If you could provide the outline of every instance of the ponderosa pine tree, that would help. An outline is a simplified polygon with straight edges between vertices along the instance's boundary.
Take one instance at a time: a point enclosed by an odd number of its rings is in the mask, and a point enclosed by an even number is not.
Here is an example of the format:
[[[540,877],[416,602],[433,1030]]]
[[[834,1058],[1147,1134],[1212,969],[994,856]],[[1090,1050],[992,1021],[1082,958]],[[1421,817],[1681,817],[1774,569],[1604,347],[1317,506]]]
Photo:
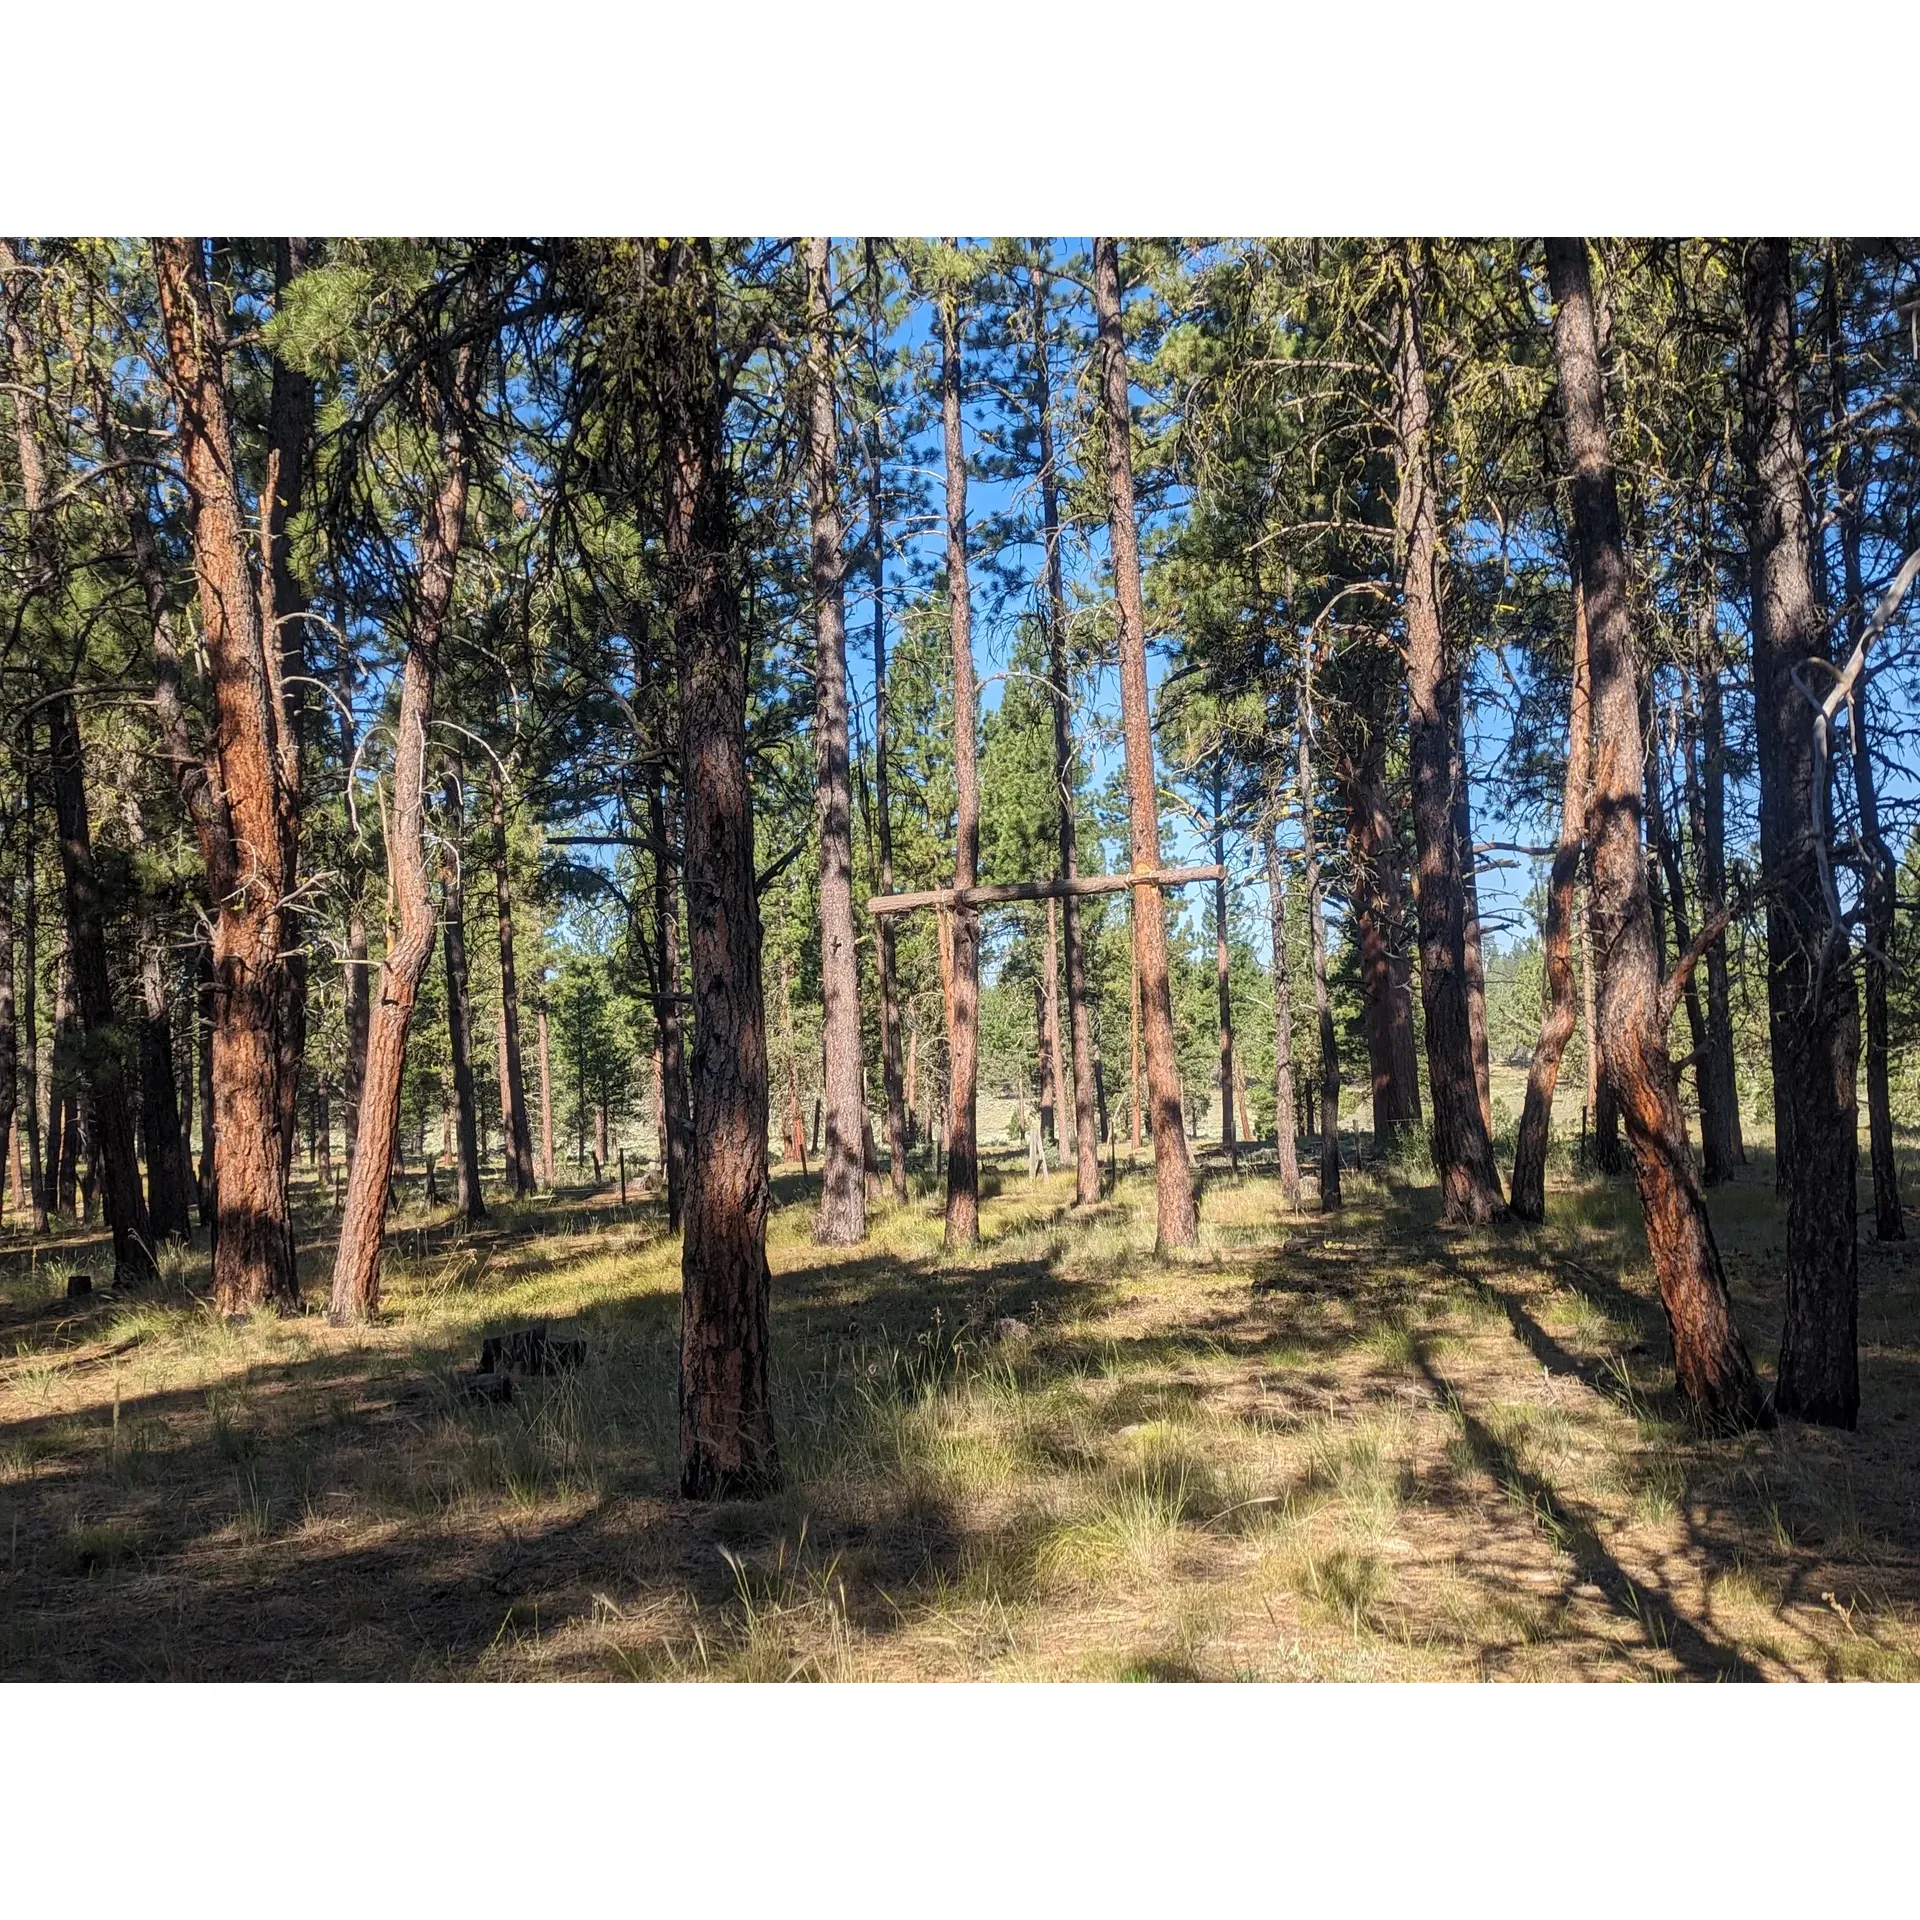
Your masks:
[[[844,600],[846,567],[840,506],[831,239],[821,234],[806,244],[809,329],[806,378],[810,528],[810,581],[815,638],[815,775],[823,1013],[823,1100],[826,1140],[814,1237],[825,1245],[855,1245],[867,1232],[863,1153],[865,1111],[857,955],[853,917],[851,797]]]
[[[1547,244],[1554,347],[1569,472],[1574,553],[1586,616],[1594,749],[1588,821],[1592,845],[1594,942],[1607,956],[1600,975],[1598,1016],[1605,1071],[1624,1119],[1653,1264],[1671,1334],[1680,1393],[1698,1418],[1717,1427],[1750,1427],[1766,1418],[1761,1389],[1735,1326],[1713,1231],[1695,1170],[1665,1037],[1678,982],[1663,982],[1653,938],[1641,834],[1643,771],[1638,652],[1628,612],[1627,574],[1585,240],[1551,239]]]
[[[1762,876],[1766,888],[1769,1007],[1776,1104],[1786,1123],[1779,1151],[1787,1203],[1786,1308],[1775,1397],[1779,1410],[1820,1424],[1853,1428],[1858,1410],[1856,1194],[1859,1007],[1850,951],[1830,926],[1816,844],[1812,703],[1796,681],[1808,664],[1826,653],[1812,575],[1812,533],[1797,387],[1791,253],[1785,239],[1745,243],[1739,259],[1745,334],[1742,373],[1748,491],[1751,620],[1759,774]]]
[[[477,1224],[486,1214],[482,1190],[471,1037],[472,1017],[465,925],[463,772],[457,761],[443,779],[443,796],[446,826],[441,849],[442,923],[446,989],[446,1015],[454,1097],[455,1205],[457,1214],[468,1224]]]
[[[1157,791],[1146,660],[1145,619],[1133,485],[1130,384],[1123,324],[1119,248],[1112,236],[1094,241],[1093,290],[1098,329],[1098,385],[1104,435],[1111,560],[1115,597],[1132,871],[1155,871],[1161,866]],[[1197,1213],[1191,1180],[1172,1018],[1163,896],[1157,885],[1133,887],[1133,943],[1143,1023],[1155,1162],[1157,1245],[1162,1249],[1191,1245],[1197,1237]]]

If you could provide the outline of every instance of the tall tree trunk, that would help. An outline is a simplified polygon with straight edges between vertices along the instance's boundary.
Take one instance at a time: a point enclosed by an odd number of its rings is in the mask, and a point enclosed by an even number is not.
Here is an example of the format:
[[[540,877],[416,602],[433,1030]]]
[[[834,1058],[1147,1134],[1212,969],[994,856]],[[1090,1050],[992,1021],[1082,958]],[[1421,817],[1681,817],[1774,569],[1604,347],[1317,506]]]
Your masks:
[[[406,1050],[418,989],[432,954],[435,923],[424,845],[426,743],[466,519],[470,454],[467,417],[477,394],[481,358],[472,348],[455,349],[445,391],[432,400],[440,466],[417,545],[415,603],[401,682],[388,843],[389,895],[395,915],[370,1020],[357,1140],[341,1220],[328,1311],[336,1324],[369,1318],[378,1311],[387,1199],[394,1170]]]
[[[1516,1147],[1510,1194],[1510,1209],[1521,1219],[1534,1223],[1544,1219],[1544,1181],[1551,1126],[1551,1110],[1561,1057],[1575,1027],[1576,1011],[1571,949],[1573,905],[1586,829],[1592,730],[1588,632],[1584,596],[1576,566],[1573,592],[1574,626],[1568,749],[1563,785],[1562,817],[1549,878],[1544,954],[1548,998],[1532,1058]]]
[[[751,798],[746,765],[746,657],[735,569],[736,541],[724,454],[725,397],[719,375],[714,265],[706,242],[674,241],[654,303],[660,313],[660,424],[666,456],[665,573],[674,619],[680,693],[686,884],[695,1021],[692,1072],[693,1155],[685,1210],[680,1395],[681,1491],[688,1498],[756,1497],[779,1483],[769,1378],[770,1280],[764,1241],[771,1200],[768,1173],[768,1072]]]
[[[1526,1079],[1526,1103],[1521,1110],[1521,1132],[1513,1147],[1513,1190],[1508,1204],[1521,1219],[1545,1219],[1548,1211],[1548,1140],[1553,1130],[1553,1086],[1574,1025],[1574,988],[1572,984],[1572,895],[1580,877],[1580,849],[1586,840],[1588,769],[1594,748],[1594,723],[1586,631],[1586,599],[1576,567],[1572,587],[1572,697],[1567,716],[1567,776],[1561,785],[1561,825],[1548,878],[1548,922],[1545,933],[1548,999]]]
[[[808,241],[809,345],[807,367],[809,426],[807,461],[810,519],[810,583],[816,637],[814,734],[820,901],[823,1067],[826,1146],[813,1237],[823,1245],[856,1245],[867,1233],[863,1161],[864,1107],[857,954],[853,919],[851,803],[844,599],[845,561],[839,491],[831,239],[820,234]]]
[[[1647,1237],[1672,1337],[1680,1393],[1699,1417],[1718,1426],[1750,1426],[1766,1418],[1761,1389],[1733,1321],[1721,1264],[1684,1128],[1665,1036],[1671,1005],[1653,947],[1638,815],[1643,791],[1636,644],[1628,617],[1627,576],[1584,239],[1547,242],[1555,352],[1570,473],[1575,551],[1587,613],[1595,751],[1589,820],[1593,845],[1595,941],[1607,957],[1600,985],[1600,1018],[1605,1035],[1605,1070],[1626,1123]]]
[[[28,1148],[28,1182],[33,1234],[44,1237],[49,1231],[49,1183],[42,1151],[39,1044],[37,1013],[38,948],[37,901],[37,839],[35,827],[34,786],[31,770],[32,736],[30,719],[23,727],[23,751],[29,765],[23,782],[22,865],[19,1004],[25,1069],[23,1090]]]
[[[680,817],[677,809],[670,814],[664,779],[649,788],[649,819],[655,846],[654,862],[657,1000],[654,1013],[661,1040],[662,1141],[667,1191],[669,1233],[680,1231],[684,1215],[690,1135],[686,1083],[678,873],[673,849]]]
[[[290,1176],[298,1083],[305,1052],[308,1017],[308,956],[303,912],[291,902],[298,899],[299,835],[307,703],[307,598],[292,567],[290,525],[302,507],[315,414],[314,383],[275,353],[269,400],[267,464],[262,488],[268,591],[264,648],[278,724],[277,739],[288,940],[281,975],[277,1088],[282,1138],[282,1179]],[[275,241],[276,306],[283,305],[291,282],[311,264],[311,243],[305,238],[282,238]]]
[[[520,1197],[535,1191],[536,1175],[525,1088],[504,788],[497,767],[490,775],[492,843],[501,988],[500,1082],[503,1111],[503,1141],[513,1193]]]
[[[1454,731],[1447,684],[1448,668],[1440,614],[1439,541],[1431,471],[1430,412],[1420,320],[1425,271],[1417,246],[1409,246],[1405,263],[1408,280],[1400,305],[1397,371],[1397,538],[1403,561],[1406,656],[1416,861],[1415,891],[1430,1089],[1433,1103],[1433,1157],[1442,1187],[1442,1218],[1449,1223],[1483,1222],[1504,1211],[1490,1137],[1480,1104],[1466,959],[1466,903],[1453,801]]]
[[[1284,886],[1272,812],[1262,822],[1262,846],[1270,899],[1272,972],[1274,998],[1276,1122],[1278,1160],[1284,1199],[1289,1210],[1297,1210],[1299,1199],[1299,1174],[1296,1141],[1298,1131],[1295,1104],[1289,969],[1285,929]]]
[[[1881,831],[1877,787],[1867,720],[1872,675],[1864,663],[1851,698],[1848,733],[1864,864],[1864,995],[1870,1155],[1877,1241],[1903,1241],[1905,1234],[1891,1108],[1888,967],[1895,939],[1897,865]],[[1833,421],[1842,438],[1837,490],[1845,598],[1845,628],[1849,652],[1859,644],[1867,618],[1861,551],[1863,489],[1857,440],[1843,425],[1849,411],[1849,393],[1838,314],[1838,264],[1830,245],[1826,307]]]
[[[236,1314],[268,1303],[289,1308],[299,1300],[279,1094],[287,949],[288,838],[292,825],[275,692],[277,652],[263,638],[237,478],[221,339],[199,241],[162,238],[152,242],[169,377],[178,423],[178,449],[188,485],[203,634],[215,706],[214,759],[189,796],[214,904],[214,1292],[221,1311]],[[182,740],[177,665],[162,659],[160,695],[169,736]],[[177,761],[183,782],[193,779],[183,753]]]
[[[1128,362],[1123,331],[1119,247],[1114,237],[1095,238],[1093,293],[1098,326],[1099,381],[1104,427],[1110,544],[1116,602],[1121,701],[1129,804],[1130,852],[1134,872],[1160,867],[1157,785],[1149,703],[1144,610],[1133,483]],[[1157,1245],[1161,1250],[1191,1245],[1197,1239],[1197,1213],[1190,1172],[1172,1017],[1163,895],[1155,885],[1132,889],[1134,943],[1139,973],[1156,1172]]]
[[[1771,1027],[1777,1102],[1788,1120],[1781,1150],[1787,1206],[1786,1305],[1776,1395],[1780,1410],[1822,1424],[1853,1428],[1858,1406],[1856,1233],[1858,998],[1845,936],[1830,939],[1814,837],[1814,761],[1810,707],[1794,683],[1795,673],[1824,652],[1811,572],[1812,537],[1794,367],[1792,266],[1786,240],[1747,243],[1741,261],[1746,332],[1743,383],[1749,483],[1752,628],[1763,879],[1766,884]]]
[[[192,1184],[185,1161],[174,1071],[174,1048],[171,1011],[165,976],[161,933],[150,916],[144,916],[141,929],[143,1014],[141,1033],[141,1124],[146,1146],[149,1212],[155,1241],[187,1241],[191,1235]]]
[[[1463,692],[1465,668],[1448,676],[1446,687],[1453,737],[1452,802],[1463,903],[1463,948],[1467,1002],[1476,1088],[1484,1129],[1492,1136],[1490,1053],[1487,1019],[1485,978],[1477,884],[1478,860],[1473,840],[1469,776],[1464,733]]]
[[[962,427],[962,372],[956,301],[951,295],[941,298],[942,392],[945,467],[947,580],[952,645],[957,811],[955,889],[971,887],[977,880],[979,825],[977,758],[977,696],[971,640],[971,601],[968,569],[967,484]],[[972,1247],[978,1240],[978,1169],[976,1131],[979,975],[978,916],[972,909],[958,908],[950,916],[952,951],[951,988],[948,998],[949,1120],[947,1155],[946,1244],[950,1249]]]
[[[1312,708],[1312,662],[1310,652],[1303,664],[1303,697],[1297,743],[1297,776],[1302,825],[1310,952],[1314,981],[1320,1056],[1320,1205],[1323,1212],[1337,1211],[1342,1205],[1339,1124],[1340,1075],[1338,1049],[1328,977],[1324,908],[1316,822],[1317,816],[1311,750]]]
[[[1137,942],[1132,933],[1134,899],[1129,897],[1130,1054],[1129,1099],[1130,1121],[1130,1146],[1133,1153],[1139,1153],[1143,1138],[1140,1042],[1140,986]]]
[[[1047,313],[1048,280],[1039,249],[1045,244],[1037,242],[1028,270],[1033,319],[1034,369],[1033,410],[1038,442],[1045,563],[1046,613],[1053,729],[1053,762],[1060,873],[1069,880],[1078,874],[1070,671],[1067,650],[1067,609],[1062,555],[1058,476],[1051,416],[1050,334]],[[1070,896],[1060,903],[1073,1069],[1076,1206],[1093,1206],[1100,1198],[1099,1135],[1096,1119],[1095,1048],[1087,986],[1085,951],[1077,901]]]
[[[541,1176],[544,1187],[551,1193],[555,1183],[555,1164],[552,1087],[548,1011],[543,998],[536,1008],[542,1128],[541,1143]]]
[[[1365,732],[1352,750],[1342,755],[1339,768],[1349,820],[1349,854],[1353,872],[1352,905],[1364,995],[1376,1151],[1386,1151],[1398,1135],[1420,1123],[1418,1075],[1406,958],[1401,942],[1405,916],[1397,836],[1386,790],[1384,760],[1386,714],[1376,709],[1364,716]]]
[[[889,776],[885,577],[886,533],[880,397],[882,284],[875,244],[865,242],[869,295],[869,349],[876,386],[876,401],[869,439],[868,486],[868,542],[871,576],[875,786],[881,892],[894,891]],[[891,1186],[896,1202],[904,1204],[909,1196],[907,1160],[911,1097],[903,1088],[896,955],[897,930],[891,918],[882,916],[876,929],[881,1016],[882,1077],[886,1102]]]
[[[1693,937],[1683,869],[1667,820],[1661,788],[1662,781],[1656,717],[1650,717],[1645,779],[1647,843],[1666,882],[1667,903],[1671,913],[1676,957],[1688,951]],[[1717,1092],[1709,1068],[1707,1027],[1698,988],[1697,969],[1684,975],[1683,997],[1687,1013],[1702,1133],[1703,1184],[1711,1185],[1725,1174],[1724,1164],[1705,1172],[1708,1139],[1721,1133],[1712,1107]]]
[[[200,1121],[199,1158],[196,1180],[196,1200],[201,1222],[217,1238],[218,1215],[215,1203],[215,1140],[216,1118],[213,1065],[214,981],[210,943],[202,942],[197,946],[195,982],[196,1077],[198,1082]]]
[[[14,1204],[17,1210],[21,1203],[19,1146],[16,1128],[18,1081],[18,1035],[15,999],[15,882],[10,863],[0,857],[0,1150],[8,1154],[11,1165]]]
[[[1214,909],[1216,944],[1216,989],[1218,1020],[1218,1078],[1222,1115],[1221,1122],[1222,1142],[1231,1164],[1237,1171],[1238,1157],[1234,1105],[1235,1082],[1230,974],[1230,948],[1227,883],[1225,877],[1225,833],[1223,772],[1217,759],[1213,775],[1214,831],[1214,859],[1221,872],[1214,886]]]
[[[1036,1101],[1041,1138],[1043,1143],[1055,1125],[1054,1078],[1049,1017],[1049,999],[1045,974],[1045,946],[1029,932],[1028,949],[1033,958],[1032,981],[1035,1023]]]
[[[803,1179],[809,1174],[805,1125],[798,1070],[798,1055],[792,1015],[791,962],[783,953],[781,963],[782,1027],[787,1073],[787,1117],[786,1132],[787,1152],[799,1165]]]
[[[1697,854],[1703,918],[1711,920],[1724,904],[1724,746],[1721,713],[1720,670],[1717,659],[1703,649],[1696,668],[1699,696],[1699,748],[1704,767],[1694,767],[1693,740],[1689,741],[1688,779],[1690,820]],[[1713,1118],[1720,1137],[1707,1139],[1704,1152],[1706,1181],[1729,1177],[1733,1167],[1745,1163],[1733,1045],[1726,939],[1724,933],[1709,946],[1705,955],[1708,1068],[1715,1086]],[[1702,619],[1703,639],[1713,641],[1713,589],[1708,590]]]
[[[444,920],[443,939],[447,997],[447,1019],[454,1101],[454,1134],[457,1212],[470,1225],[485,1218],[473,1069],[471,1004],[464,920],[461,777],[457,768],[446,776],[444,790],[449,832],[442,848],[441,875]]]

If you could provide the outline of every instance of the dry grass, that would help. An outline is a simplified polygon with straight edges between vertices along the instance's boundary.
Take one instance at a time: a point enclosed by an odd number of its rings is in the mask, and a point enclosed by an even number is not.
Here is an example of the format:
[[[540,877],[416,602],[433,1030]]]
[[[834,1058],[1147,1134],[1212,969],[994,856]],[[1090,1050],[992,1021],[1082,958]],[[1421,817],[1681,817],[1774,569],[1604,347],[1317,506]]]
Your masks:
[[[1269,1173],[1208,1167],[1197,1251],[1154,1259],[1149,1169],[1130,1169],[1092,1219],[1070,1219],[1066,1176],[1031,1188],[1010,1163],[995,1167],[976,1255],[944,1260],[936,1197],[883,1213],[857,1259],[813,1247],[799,1181],[783,1179],[772,1238],[783,1494],[748,1506],[689,1508],[674,1497],[677,1256],[652,1209],[577,1193],[497,1215],[477,1234],[407,1219],[388,1269],[390,1312],[375,1329],[337,1333],[316,1316],[225,1325],[203,1303],[204,1256],[173,1256],[151,1297],[65,1302],[67,1273],[101,1263],[99,1240],[70,1232],[37,1253],[0,1240],[0,1667],[17,1677],[1249,1678],[1912,1677],[1920,1673],[1916,1256],[1863,1246],[1863,1431],[1701,1439],[1679,1423],[1629,1191],[1562,1179],[1545,1229],[1440,1235],[1428,1187],[1352,1174],[1343,1215],[1285,1215]],[[455,1379],[486,1333],[534,1319],[566,1323],[587,1340],[589,1363],[498,1408],[464,1400]],[[1714,1200],[1744,1328],[1757,1355],[1770,1355],[1777,1321],[1777,1216],[1763,1167]],[[323,1216],[304,1235],[308,1289],[317,1295],[330,1253]],[[1011,1314],[1032,1332],[996,1343],[993,1324]]]

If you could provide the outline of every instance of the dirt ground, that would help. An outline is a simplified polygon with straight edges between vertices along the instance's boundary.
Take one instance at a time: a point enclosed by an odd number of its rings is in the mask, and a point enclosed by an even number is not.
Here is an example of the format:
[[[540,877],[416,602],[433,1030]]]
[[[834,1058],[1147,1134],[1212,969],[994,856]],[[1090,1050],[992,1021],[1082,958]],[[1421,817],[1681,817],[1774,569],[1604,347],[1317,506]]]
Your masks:
[[[979,1252],[947,1261],[930,1182],[851,1259],[810,1244],[807,1182],[782,1174],[771,1244],[784,1493],[751,1505],[692,1507],[674,1497],[677,1254],[654,1202],[576,1191],[494,1213],[472,1233],[407,1216],[388,1262],[388,1315],[371,1330],[333,1331],[318,1314],[224,1325],[204,1302],[206,1251],[169,1253],[162,1285],[142,1297],[65,1300],[68,1274],[104,1266],[103,1238],[68,1228],[35,1251],[15,1229],[0,1238],[0,1664],[9,1678],[1518,1679],[1912,1678],[1920,1674],[1920,1245],[1861,1246],[1862,1426],[1854,1435],[1799,1428],[1709,1440],[1680,1423],[1630,1183],[1557,1177],[1545,1228],[1439,1233],[1432,1186],[1384,1169],[1349,1175],[1343,1213],[1287,1215],[1267,1156],[1204,1164],[1199,1251],[1155,1259],[1150,1166],[1120,1160],[1118,1189],[1089,1220],[1070,1216],[1068,1175],[1030,1185],[1011,1152],[989,1164]],[[1780,1215],[1764,1155],[1712,1201],[1743,1333],[1766,1374],[1778,1342]],[[462,1388],[484,1335],[542,1321],[585,1339],[586,1365],[487,1405]],[[318,1301],[331,1258],[331,1215],[315,1191],[303,1227],[302,1281]]]

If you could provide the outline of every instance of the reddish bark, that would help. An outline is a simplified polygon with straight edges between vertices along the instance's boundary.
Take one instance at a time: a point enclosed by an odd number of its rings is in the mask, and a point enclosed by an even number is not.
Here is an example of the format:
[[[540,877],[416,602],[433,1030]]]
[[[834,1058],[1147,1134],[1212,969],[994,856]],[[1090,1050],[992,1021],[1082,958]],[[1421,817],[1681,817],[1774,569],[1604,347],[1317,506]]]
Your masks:
[[[1133,483],[1128,363],[1123,330],[1119,251],[1115,238],[1095,238],[1093,288],[1098,327],[1099,385],[1103,411],[1110,543],[1116,603],[1121,700],[1129,805],[1131,863],[1135,872],[1160,868],[1157,786],[1148,691],[1144,610]],[[1156,886],[1134,887],[1133,935],[1141,998],[1156,1170],[1157,1246],[1161,1249],[1191,1245],[1197,1237],[1197,1214],[1190,1172],[1172,1019],[1163,894]]]
[[[714,265],[706,242],[674,241],[668,251],[663,283],[655,292],[659,423],[666,463],[665,577],[673,614],[680,695],[686,886],[693,999],[692,1110],[694,1140],[683,1231],[683,1307],[680,1370],[680,1490],[688,1498],[756,1497],[780,1483],[770,1394],[770,1279],[764,1240],[771,1203],[767,1159],[768,1083],[759,915],[756,903],[752,805],[745,758],[746,670],[724,442],[725,396],[719,374]]]
[[[199,241],[163,238],[152,243],[180,459],[188,485],[197,581],[215,716],[212,764],[195,780],[180,748],[177,669],[169,683],[164,660],[158,701],[195,822],[213,901],[214,1292],[221,1311],[236,1314],[268,1303],[289,1308],[299,1300],[280,1104],[280,1041],[286,997],[288,812],[277,707],[240,497],[219,329]]]
[[[388,1198],[396,1164],[401,1094],[408,1035],[419,986],[431,956],[436,926],[424,845],[426,741],[466,520],[470,455],[466,418],[477,394],[480,356],[463,347],[453,353],[445,388],[423,381],[429,420],[437,435],[439,468],[418,539],[414,609],[401,681],[388,842],[389,890],[394,916],[370,1021],[356,1147],[348,1179],[332,1280],[329,1316],[337,1324],[370,1318],[378,1311]]]
[[[1628,1135],[1648,1243],[1671,1333],[1679,1391],[1697,1416],[1713,1426],[1746,1427],[1766,1418],[1760,1386],[1734,1324],[1721,1264],[1690,1150],[1665,1036],[1669,1012],[1653,941],[1641,837],[1642,767],[1637,648],[1628,615],[1626,566],[1584,240],[1548,240],[1548,269],[1555,309],[1553,336],[1570,473],[1575,551],[1588,622],[1594,756],[1588,826],[1592,846],[1594,939],[1607,958],[1598,993],[1606,1076],[1616,1095]]]

